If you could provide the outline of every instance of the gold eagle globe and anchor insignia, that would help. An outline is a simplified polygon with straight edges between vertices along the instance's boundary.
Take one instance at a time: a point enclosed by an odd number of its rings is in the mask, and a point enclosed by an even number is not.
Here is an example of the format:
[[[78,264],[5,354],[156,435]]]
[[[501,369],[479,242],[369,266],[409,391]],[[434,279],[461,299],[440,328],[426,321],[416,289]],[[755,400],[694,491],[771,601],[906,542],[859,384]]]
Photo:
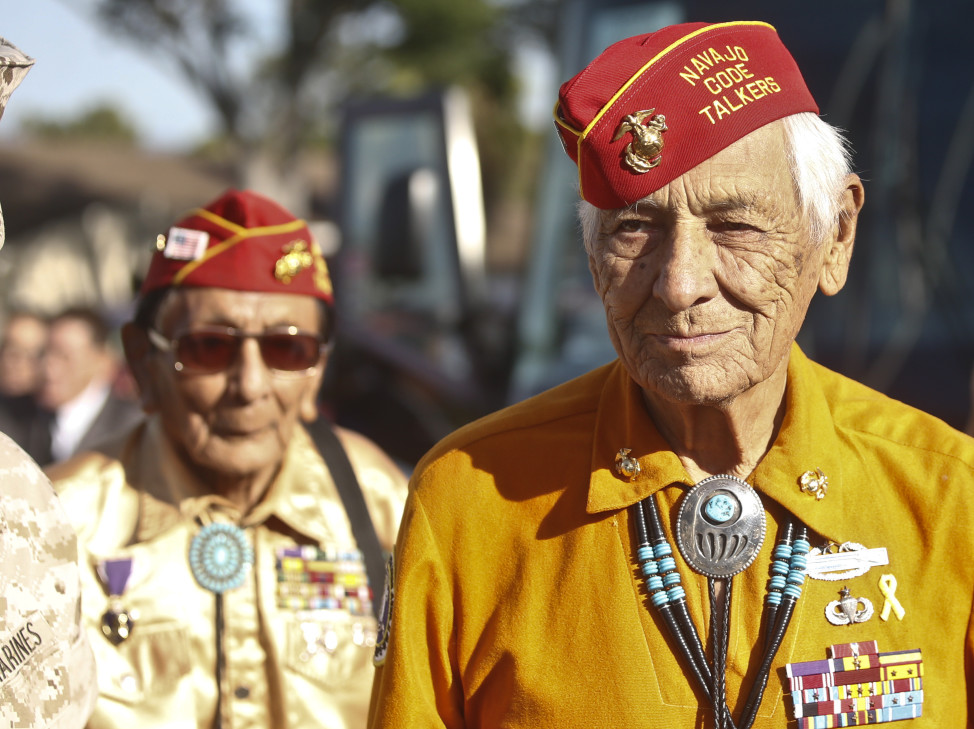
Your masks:
[[[641,467],[638,460],[630,456],[631,448],[621,448],[617,453],[615,457],[615,470],[617,475],[630,481],[634,481],[641,471]]]
[[[302,271],[311,267],[314,263],[314,259],[307,242],[303,240],[296,240],[283,247],[283,255],[275,263],[274,276],[283,283],[287,284]]]
[[[816,468],[814,471],[810,470],[803,473],[799,478],[799,487],[802,492],[813,496],[818,500],[822,500],[826,495],[828,488],[828,478],[820,468]]]
[[[664,115],[655,113],[655,108],[639,111],[625,116],[617,129],[612,141],[617,141],[630,132],[634,137],[625,150],[625,162],[630,169],[638,174],[646,173],[660,164],[662,152],[664,146],[663,133],[668,131]]]

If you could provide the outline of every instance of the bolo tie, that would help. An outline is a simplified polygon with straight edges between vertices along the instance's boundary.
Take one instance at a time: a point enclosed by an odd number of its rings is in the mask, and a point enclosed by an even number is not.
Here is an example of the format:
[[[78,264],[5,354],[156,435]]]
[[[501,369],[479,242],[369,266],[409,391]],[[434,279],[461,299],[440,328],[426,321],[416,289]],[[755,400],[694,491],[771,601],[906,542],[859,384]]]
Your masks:
[[[203,526],[191,541],[189,552],[189,563],[194,577],[200,586],[215,594],[215,633],[217,702],[214,727],[223,726],[223,687],[226,677],[226,658],[223,645],[225,626],[224,593],[238,588],[244,583],[247,573],[254,564],[254,552],[242,528],[232,524],[208,520],[204,525],[203,515],[199,515],[196,520]]]
[[[751,729],[762,700],[772,664],[787,630],[805,578],[809,546],[806,527],[795,522],[784,523],[774,550],[762,619],[763,651],[760,667],[736,723],[726,701],[726,670],[733,577],[749,567],[760,551],[765,539],[766,517],[759,496],[748,483],[731,475],[718,475],[704,479],[691,488],[683,498],[678,511],[676,537],[680,554],[692,570],[707,577],[710,603],[710,660],[690,616],[672,548],[666,539],[654,495],[630,507],[635,530],[636,554],[650,604],[660,615],[671,640],[673,650],[686,661],[693,678],[715,712],[715,729]],[[634,478],[640,469],[637,462],[621,450],[616,465],[620,473]],[[724,581],[724,591],[717,590],[717,581]]]

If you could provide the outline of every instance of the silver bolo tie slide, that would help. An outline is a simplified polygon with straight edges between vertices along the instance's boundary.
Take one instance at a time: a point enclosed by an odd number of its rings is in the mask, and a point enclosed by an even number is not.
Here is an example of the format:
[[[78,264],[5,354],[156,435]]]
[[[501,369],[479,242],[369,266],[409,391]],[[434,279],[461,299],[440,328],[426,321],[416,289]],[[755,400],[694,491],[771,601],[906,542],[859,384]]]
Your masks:
[[[728,579],[746,569],[756,558],[762,547],[766,531],[766,517],[760,498],[751,486],[737,477],[726,475],[716,475],[705,479],[693,486],[683,498],[678,514],[676,535],[679,550],[684,559],[696,572],[715,579]]]

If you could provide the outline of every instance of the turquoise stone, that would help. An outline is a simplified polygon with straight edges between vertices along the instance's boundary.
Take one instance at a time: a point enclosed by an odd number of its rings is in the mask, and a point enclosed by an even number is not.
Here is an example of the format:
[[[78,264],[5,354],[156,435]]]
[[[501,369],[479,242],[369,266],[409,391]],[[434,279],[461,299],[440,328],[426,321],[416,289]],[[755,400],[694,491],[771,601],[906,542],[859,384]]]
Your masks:
[[[706,515],[713,521],[719,523],[723,523],[732,518],[735,512],[735,508],[734,501],[728,496],[724,494],[717,494],[708,500],[704,507]]]

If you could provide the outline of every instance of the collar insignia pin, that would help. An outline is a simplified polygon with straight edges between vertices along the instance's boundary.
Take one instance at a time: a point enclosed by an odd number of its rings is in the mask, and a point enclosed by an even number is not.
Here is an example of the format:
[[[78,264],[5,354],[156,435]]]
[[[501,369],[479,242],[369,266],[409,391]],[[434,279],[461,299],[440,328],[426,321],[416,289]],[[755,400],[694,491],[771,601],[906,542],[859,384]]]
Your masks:
[[[663,133],[668,131],[664,115],[655,113],[655,108],[647,110],[639,111],[625,116],[617,129],[612,141],[617,141],[630,132],[634,138],[627,146],[625,152],[625,163],[635,173],[642,174],[660,165],[662,151],[664,146]]]
[[[827,620],[834,625],[850,625],[865,622],[870,619],[874,611],[871,601],[862,597],[857,598],[852,596],[850,590],[844,586],[840,591],[840,599],[832,601],[827,605],[825,612]]]
[[[828,479],[824,473],[819,467],[813,471],[809,470],[802,474],[799,479],[800,490],[805,493],[815,496],[816,500],[821,500],[825,497],[828,487]]]
[[[630,481],[634,481],[641,471],[641,467],[637,460],[629,456],[631,448],[621,448],[616,455],[615,460],[615,470],[617,475]]]

